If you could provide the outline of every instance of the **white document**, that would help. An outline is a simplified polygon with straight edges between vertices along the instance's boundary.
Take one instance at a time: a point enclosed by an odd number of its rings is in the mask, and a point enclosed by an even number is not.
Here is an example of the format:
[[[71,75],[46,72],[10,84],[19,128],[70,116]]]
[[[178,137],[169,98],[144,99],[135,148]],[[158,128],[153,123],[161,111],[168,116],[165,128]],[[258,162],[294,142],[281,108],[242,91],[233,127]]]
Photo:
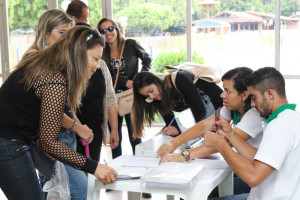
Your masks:
[[[145,187],[152,187],[173,188],[189,189],[193,186],[194,180],[197,176],[204,168],[204,166],[198,163],[194,162],[169,162],[161,164],[159,166],[151,170],[141,178],[144,183],[145,183]]]
[[[128,155],[124,155],[122,156],[117,158],[108,163],[108,165],[115,169],[118,173],[117,180],[137,179],[139,178],[155,167],[157,167],[159,163],[160,159],[158,158],[150,157],[134,156]]]
[[[122,163],[122,167],[132,167],[139,168],[137,167],[152,168],[157,167],[159,163],[160,159],[158,158],[149,157],[137,156],[132,156],[127,159],[126,162]]]
[[[196,124],[196,122],[192,112],[190,108],[189,108],[185,110],[176,114],[175,117],[175,119],[179,128],[181,132],[182,133]],[[204,137],[203,139],[202,135],[201,137],[196,138],[187,142],[187,148],[194,148],[203,144]]]
[[[176,114],[175,117],[175,119],[180,130],[182,132],[186,131],[188,129],[196,124],[196,122],[192,112],[190,108],[189,108],[185,110]]]

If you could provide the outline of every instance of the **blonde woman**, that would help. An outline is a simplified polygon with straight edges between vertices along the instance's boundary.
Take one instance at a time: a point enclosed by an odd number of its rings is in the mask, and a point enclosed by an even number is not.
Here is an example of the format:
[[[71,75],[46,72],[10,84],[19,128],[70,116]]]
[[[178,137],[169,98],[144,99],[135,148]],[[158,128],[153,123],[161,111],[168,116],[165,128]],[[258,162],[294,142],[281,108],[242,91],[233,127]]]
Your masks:
[[[51,46],[69,29],[74,26],[74,22],[72,18],[67,15],[66,13],[61,10],[57,9],[46,11],[42,16],[41,16],[37,25],[36,37],[34,42],[24,55],[25,57],[33,52],[45,50],[47,47]],[[88,143],[90,143],[93,139],[93,133],[91,129],[85,125],[81,125],[81,124],[74,112],[71,112],[68,101],[63,112],[65,112],[62,125],[64,128],[60,134],[58,139],[66,145],[76,151],[76,133]],[[84,173],[69,166],[65,165],[69,178],[70,187],[70,191],[72,200],[85,200],[87,195],[87,179]],[[42,187],[46,181],[51,178],[53,170],[54,162],[46,158],[44,154],[40,150],[38,147],[34,146],[32,149],[32,153],[35,159],[34,159],[36,168],[39,170],[39,179]]]
[[[104,41],[97,31],[91,29],[86,27],[74,27],[66,32],[58,41],[44,51],[35,52],[22,59],[13,72],[4,83],[0,90],[0,166],[2,170],[0,172],[0,185],[8,199],[36,200],[40,200],[42,196],[32,159],[29,150],[32,143],[39,137],[42,150],[54,158],[64,163],[81,170],[95,175],[100,180],[105,184],[113,183],[116,180],[117,172],[108,166],[100,164],[78,153],[67,147],[58,140],[58,135],[60,131],[63,119],[64,107],[68,98],[72,111],[79,107],[82,94],[85,90],[89,79],[99,66],[104,44]]]

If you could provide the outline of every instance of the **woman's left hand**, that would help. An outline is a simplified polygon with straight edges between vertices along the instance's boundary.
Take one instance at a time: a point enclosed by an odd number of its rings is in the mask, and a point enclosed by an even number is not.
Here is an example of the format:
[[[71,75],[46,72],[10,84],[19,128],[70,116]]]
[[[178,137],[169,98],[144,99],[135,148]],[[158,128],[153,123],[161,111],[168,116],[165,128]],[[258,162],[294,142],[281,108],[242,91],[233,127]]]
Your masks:
[[[94,135],[92,130],[86,125],[82,125],[77,123],[76,124],[73,130],[77,133],[78,136],[84,140],[88,144],[90,144],[93,140]]]
[[[184,162],[185,160],[185,158],[180,154],[168,154],[164,156],[163,156],[160,161],[159,164],[167,162]]]
[[[157,134],[158,136],[158,134],[162,134],[172,136],[176,137],[175,136],[179,135],[179,132],[176,127],[172,126],[167,126],[169,127],[166,127]]]
[[[113,150],[115,148],[118,147],[119,143],[119,139],[118,130],[111,130],[110,139],[110,145]]]
[[[128,80],[126,83],[126,87],[130,89],[133,88],[133,81],[132,80]]]

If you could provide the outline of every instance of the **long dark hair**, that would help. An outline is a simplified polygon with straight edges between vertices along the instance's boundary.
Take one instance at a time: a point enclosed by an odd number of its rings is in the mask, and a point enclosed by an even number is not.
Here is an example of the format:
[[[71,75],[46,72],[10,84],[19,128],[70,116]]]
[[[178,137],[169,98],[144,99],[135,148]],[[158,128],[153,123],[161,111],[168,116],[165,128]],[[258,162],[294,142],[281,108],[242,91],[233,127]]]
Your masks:
[[[149,72],[143,72],[145,71],[139,73],[134,77],[133,82],[134,103],[133,104],[133,122],[134,132],[133,134],[135,138],[140,138],[143,136],[144,122],[150,126],[154,120],[155,114],[161,113],[159,114],[164,115],[169,111],[168,99],[165,86],[166,85],[165,80],[167,79],[161,79],[153,73]],[[155,100],[151,103],[148,103],[144,100],[147,98],[138,92],[144,87],[151,85],[151,84],[155,84],[158,88],[160,92],[161,100],[159,101]]]
[[[101,25],[101,24],[108,21],[112,23],[112,24],[115,28],[117,32],[117,41],[118,53],[120,56],[122,48],[123,44],[125,41],[125,39],[121,33],[120,29],[116,22],[113,20],[109,18],[102,18],[98,23],[96,28],[100,33]],[[111,62],[110,61],[110,48],[108,44],[106,44],[106,46],[103,51],[102,59],[107,63]]]

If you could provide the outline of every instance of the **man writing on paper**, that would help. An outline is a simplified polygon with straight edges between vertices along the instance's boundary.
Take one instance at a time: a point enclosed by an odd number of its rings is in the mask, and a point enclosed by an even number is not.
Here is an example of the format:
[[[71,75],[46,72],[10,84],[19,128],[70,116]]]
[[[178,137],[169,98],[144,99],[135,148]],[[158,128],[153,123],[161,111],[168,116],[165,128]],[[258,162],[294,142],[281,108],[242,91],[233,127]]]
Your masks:
[[[217,134],[210,132],[205,133],[205,145],[209,146],[213,146],[218,149],[235,173],[242,179],[252,188],[249,195],[248,200],[254,200],[285,199],[294,200],[299,199],[300,195],[300,136],[300,128],[299,124],[300,118],[300,114],[295,111],[296,104],[288,104],[285,93],[285,84],[283,76],[274,68],[266,67],[256,71],[247,77],[247,84],[250,95],[252,95],[251,100],[252,106],[255,106],[262,116],[268,119],[261,124],[264,130],[262,141],[257,152],[248,144],[240,139],[240,146],[253,154],[253,159],[248,159],[234,152],[226,139]],[[234,137],[240,137],[232,131],[230,125],[226,122],[221,120],[216,123],[223,128],[218,129],[218,133],[224,135],[229,141]],[[230,196],[221,199],[245,199],[245,197],[241,198]]]

